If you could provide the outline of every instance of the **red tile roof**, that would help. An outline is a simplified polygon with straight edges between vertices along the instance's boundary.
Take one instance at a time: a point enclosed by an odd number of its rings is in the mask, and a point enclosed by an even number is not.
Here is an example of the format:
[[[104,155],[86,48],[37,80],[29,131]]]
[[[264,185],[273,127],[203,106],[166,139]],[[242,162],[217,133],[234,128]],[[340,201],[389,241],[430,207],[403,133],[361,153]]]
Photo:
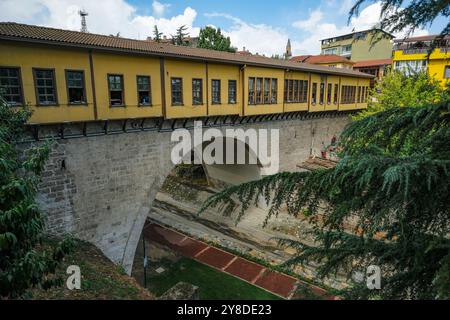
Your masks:
[[[292,61],[299,62],[303,63],[306,59],[310,57],[312,55],[302,55],[300,56],[295,56],[290,59]]]
[[[356,62],[353,66],[355,68],[370,67],[386,65],[391,65],[392,63],[392,59],[379,59],[377,60],[372,60],[360,61]]]
[[[368,78],[372,78],[372,76],[359,72],[351,70],[340,69],[322,66],[315,66],[307,64],[300,64],[296,62],[277,59],[273,59],[255,55],[246,55],[182,46],[146,41],[88,33],[21,24],[9,22],[0,22],[0,40],[9,40],[69,47],[79,47],[83,48],[127,53],[132,54],[149,55],[159,57],[168,57],[201,61],[207,61],[231,64],[261,66],[282,69],[288,69],[309,72],[334,74]]]
[[[351,64],[355,63],[345,58],[338,55],[331,54],[327,54],[325,55],[317,55],[297,56],[292,58],[291,60],[298,62],[300,62],[312,64],[333,63],[344,63]]]

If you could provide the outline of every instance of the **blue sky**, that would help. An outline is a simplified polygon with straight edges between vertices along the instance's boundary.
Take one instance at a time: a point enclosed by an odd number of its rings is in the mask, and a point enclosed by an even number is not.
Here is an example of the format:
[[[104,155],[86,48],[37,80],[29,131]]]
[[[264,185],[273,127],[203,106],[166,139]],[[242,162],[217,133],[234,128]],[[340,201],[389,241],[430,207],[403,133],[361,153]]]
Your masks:
[[[207,25],[219,27],[231,38],[232,44],[240,49],[245,46],[250,51],[268,55],[275,54],[282,54],[288,38],[291,39],[294,54],[318,54],[320,50],[320,39],[345,33],[350,31],[371,28],[379,19],[380,5],[377,1],[368,2],[363,8],[359,17],[352,19],[349,26],[347,22],[349,9],[356,0],[282,0],[272,1],[250,0],[229,0],[217,1],[193,0],[187,1],[173,0],[5,0],[0,0],[0,20],[20,22],[76,30],[80,28],[80,20],[77,12],[81,7],[89,12],[88,21],[88,28],[90,32],[105,34],[116,34],[120,32],[120,36],[143,39],[150,35],[154,25],[158,25],[159,29],[169,36],[174,33],[176,28],[183,24],[187,25],[192,36],[198,34],[200,27]],[[433,25],[423,30],[417,30],[416,35],[420,35],[439,32],[446,22],[444,19],[438,19]]]

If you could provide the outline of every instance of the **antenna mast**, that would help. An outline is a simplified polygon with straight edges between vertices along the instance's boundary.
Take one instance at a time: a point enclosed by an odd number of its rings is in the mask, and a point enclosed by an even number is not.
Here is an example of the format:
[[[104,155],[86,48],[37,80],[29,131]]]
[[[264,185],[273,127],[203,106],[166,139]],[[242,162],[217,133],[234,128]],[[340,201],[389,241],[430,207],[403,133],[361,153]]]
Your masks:
[[[87,30],[86,16],[88,16],[88,13],[84,10],[79,10],[79,12],[78,12],[81,18],[81,32],[85,33],[89,32]]]

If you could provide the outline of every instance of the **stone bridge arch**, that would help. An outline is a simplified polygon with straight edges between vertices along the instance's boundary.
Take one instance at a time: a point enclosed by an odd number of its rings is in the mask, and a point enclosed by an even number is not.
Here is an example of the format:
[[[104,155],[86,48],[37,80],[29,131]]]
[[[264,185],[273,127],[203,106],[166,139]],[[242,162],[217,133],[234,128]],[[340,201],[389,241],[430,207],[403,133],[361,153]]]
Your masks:
[[[91,242],[101,249],[112,261],[123,266],[127,272],[131,271],[135,251],[147,214],[151,208],[154,198],[174,166],[170,158],[171,150],[175,143],[171,142],[171,132],[149,131],[112,134],[56,140],[45,170],[37,199],[48,218],[48,232],[55,234],[72,234],[78,238]],[[244,129],[251,128],[279,129],[280,153],[280,171],[295,171],[297,164],[305,160],[312,154],[320,155],[320,150],[324,144],[328,144],[332,137],[339,134],[348,122],[348,118],[343,116],[243,124],[239,126]],[[208,175],[213,176],[225,168],[206,167]],[[258,167],[247,179],[263,176],[262,167]],[[221,131],[234,127],[219,127]]]

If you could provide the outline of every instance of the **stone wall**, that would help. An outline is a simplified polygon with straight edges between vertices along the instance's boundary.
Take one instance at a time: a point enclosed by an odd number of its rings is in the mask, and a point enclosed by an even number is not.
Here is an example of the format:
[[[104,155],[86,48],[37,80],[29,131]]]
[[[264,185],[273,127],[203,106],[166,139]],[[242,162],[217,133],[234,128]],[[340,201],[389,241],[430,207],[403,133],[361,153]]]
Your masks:
[[[48,217],[48,231],[54,234],[71,234],[96,245],[114,262],[123,266],[127,272],[131,272],[134,254],[145,220],[157,192],[173,167],[170,158],[171,149],[170,132],[142,131],[139,132],[61,140],[55,142],[43,176],[38,201]],[[349,121],[347,116],[337,117],[283,121],[249,124],[242,126],[243,129],[252,128],[280,129],[280,171],[297,171],[297,165],[313,154],[319,155],[323,144],[328,145],[334,135],[338,135]]]

